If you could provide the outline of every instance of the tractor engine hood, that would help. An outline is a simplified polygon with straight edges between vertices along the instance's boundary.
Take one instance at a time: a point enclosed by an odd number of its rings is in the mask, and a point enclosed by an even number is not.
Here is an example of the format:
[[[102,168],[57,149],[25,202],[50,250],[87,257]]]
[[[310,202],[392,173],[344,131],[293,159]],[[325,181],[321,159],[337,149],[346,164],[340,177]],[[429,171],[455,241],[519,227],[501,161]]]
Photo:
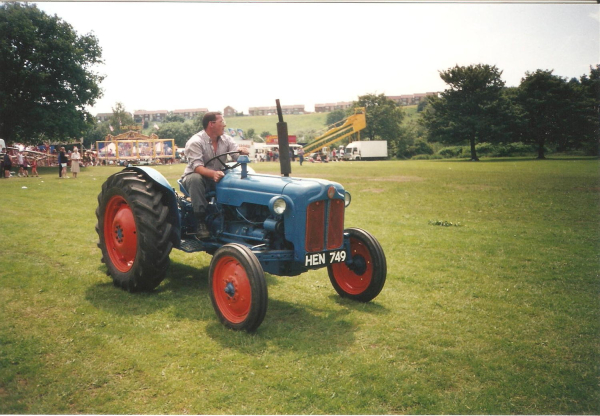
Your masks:
[[[249,203],[261,205],[268,205],[273,196],[286,195],[297,204],[302,201],[301,205],[307,205],[309,201],[328,198],[327,193],[330,187],[335,187],[335,199],[344,199],[344,189],[339,183],[318,179],[295,178],[261,174],[250,174],[243,179],[237,171],[227,173],[217,185],[217,199],[219,203],[238,207],[245,203]]]

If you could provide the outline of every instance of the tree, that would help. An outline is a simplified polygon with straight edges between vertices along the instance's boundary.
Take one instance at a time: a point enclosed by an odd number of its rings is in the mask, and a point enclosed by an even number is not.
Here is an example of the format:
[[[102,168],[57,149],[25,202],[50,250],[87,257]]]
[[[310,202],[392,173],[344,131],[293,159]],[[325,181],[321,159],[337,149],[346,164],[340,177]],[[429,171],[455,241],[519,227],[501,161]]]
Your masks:
[[[449,144],[461,144],[465,142],[470,143],[471,160],[479,160],[475,148],[476,143],[487,141],[496,142],[509,140],[510,134],[508,123],[511,117],[509,101],[501,94],[505,84],[501,77],[502,72],[495,66],[479,64],[465,67],[456,66],[440,73],[440,77],[451,87],[441,93],[441,97],[433,96],[428,97],[428,106],[425,107],[421,121],[428,129],[428,139],[432,142],[436,141]]]
[[[133,118],[130,113],[127,112],[124,106],[121,102],[117,102],[115,106],[111,108],[113,113],[109,120],[109,125],[113,127],[112,135],[118,135],[126,130],[121,127],[125,126],[129,126],[135,124]]]
[[[582,96],[575,87],[569,85],[566,79],[552,74],[552,70],[538,70],[533,73],[527,72],[525,77],[521,81],[517,98],[518,102],[523,110],[527,133],[526,141],[535,143],[538,148],[538,159],[545,159],[545,146],[551,144],[556,145],[563,150],[571,146],[573,138],[572,129],[577,127],[577,120],[581,120],[583,107]]]
[[[347,116],[346,112],[342,109],[338,109],[331,112],[327,114],[326,121],[326,125],[329,126],[338,122],[346,118]]]
[[[195,126],[191,123],[170,122],[172,123],[163,123],[160,127],[160,129],[157,134],[160,138],[167,139],[174,139],[176,146],[181,147],[185,147],[186,142],[198,131],[193,127]]]
[[[590,68],[590,76],[584,75],[580,78],[579,86],[581,90],[584,112],[583,120],[580,125],[581,133],[581,140],[579,144],[585,149],[587,154],[598,156],[599,152],[600,124],[600,64]]]
[[[366,115],[366,128],[360,133],[365,136],[370,140],[385,140],[392,142],[399,140],[402,134],[401,125],[404,118],[403,110],[393,101],[389,99],[383,94],[375,95],[373,93],[358,97],[358,101],[353,103],[353,107],[365,107]]]
[[[99,85],[105,77],[93,72],[94,65],[102,63],[100,46],[93,35],[78,36],[71,25],[56,16],[52,17],[39,10],[35,5],[8,2],[0,5],[0,137],[8,140],[29,143],[38,141],[41,136],[61,140],[81,137],[82,133],[94,124],[94,117],[84,108],[94,105],[96,99],[102,95]]]
[[[181,115],[179,114],[175,114],[172,112],[170,112],[166,117],[165,122],[178,122],[183,123],[185,122],[185,118]]]

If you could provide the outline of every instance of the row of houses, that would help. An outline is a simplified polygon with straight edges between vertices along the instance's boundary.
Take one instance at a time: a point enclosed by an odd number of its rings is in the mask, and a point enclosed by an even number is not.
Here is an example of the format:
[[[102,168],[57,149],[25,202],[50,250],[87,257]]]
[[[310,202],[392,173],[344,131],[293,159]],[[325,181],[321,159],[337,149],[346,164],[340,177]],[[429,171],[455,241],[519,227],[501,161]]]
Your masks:
[[[195,119],[198,115],[210,111],[206,108],[197,108],[195,109],[185,109],[175,110],[171,112],[167,110],[156,110],[152,111],[140,110],[135,111],[132,115],[134,122],[138,123],[147,122],[163,122],[169,114],[179,115],[186,119]],[[385,96],[389,99],[401,106],[417,105],[427,97],[440,94],[436,92],[425,92],[427,93],[395,96]],[[315,113],[331,112],[337,110],[345,110],[352,107],[353,102],[339,102],[331,103],[315,104]],[[277,114],[277,110],[276,106],[268,106],[264,107],[250,107],[248,112],[250,116],[272,115]],[[282,111],[284,115],[297,114],[306,114],[305,105],[282,105]],[[239,114],[233,107],[228,106],[223,111],[224,117],[232,117]],[[108,121],[113,115],[112,113],[99,113],[96,117],[98,121]]]

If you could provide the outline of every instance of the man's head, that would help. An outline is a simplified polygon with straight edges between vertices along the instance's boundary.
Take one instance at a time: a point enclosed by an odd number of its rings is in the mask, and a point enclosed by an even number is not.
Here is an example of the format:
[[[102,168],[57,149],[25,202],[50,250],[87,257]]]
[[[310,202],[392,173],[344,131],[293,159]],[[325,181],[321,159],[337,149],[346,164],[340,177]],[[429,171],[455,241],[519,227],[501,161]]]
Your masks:
[[[203,127],[207,134],[212,138],[217,137],[223,134],[225,129],[226,123],[223,117],[221,112],[207,112],[203,117]]]

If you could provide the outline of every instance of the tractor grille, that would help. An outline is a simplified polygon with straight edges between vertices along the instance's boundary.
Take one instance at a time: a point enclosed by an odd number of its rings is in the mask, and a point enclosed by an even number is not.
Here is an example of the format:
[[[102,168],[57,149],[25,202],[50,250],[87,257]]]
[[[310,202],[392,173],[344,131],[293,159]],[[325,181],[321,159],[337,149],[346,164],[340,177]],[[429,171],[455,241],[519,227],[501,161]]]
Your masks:
[[[331,199],[333,200],[317,201],[310,204],[307,209],[306,232],[306,252],[316,252],[338,248],[342,245],[343,241],[344,209],[344,201],[339,199]]]

